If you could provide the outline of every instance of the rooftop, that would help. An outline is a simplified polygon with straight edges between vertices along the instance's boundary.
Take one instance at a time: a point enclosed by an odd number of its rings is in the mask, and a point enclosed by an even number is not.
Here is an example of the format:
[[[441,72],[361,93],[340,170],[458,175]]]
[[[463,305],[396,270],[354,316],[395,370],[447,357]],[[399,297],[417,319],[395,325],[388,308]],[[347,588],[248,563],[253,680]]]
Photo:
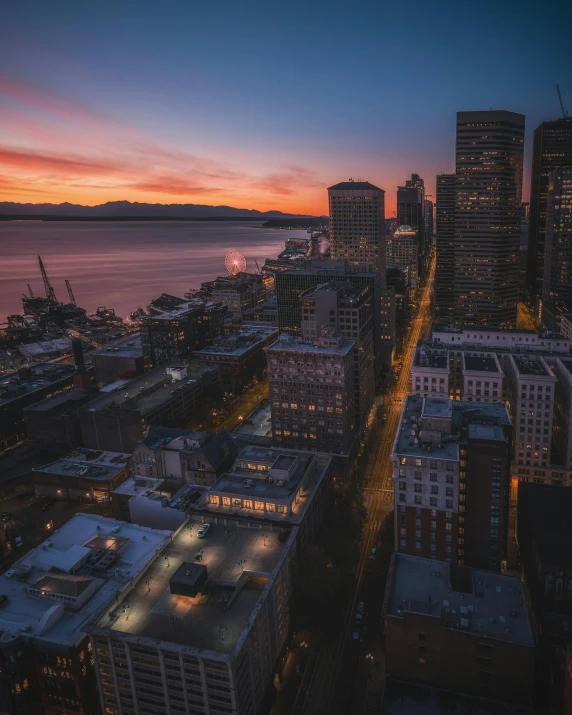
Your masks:
[[[87,624],[114,601],[118,593],[129,584],[169,540],[171,532],[155,530],[91,514],[81,513],[74,517],[42,544],[17,561],[12,568],[0,577],[0,592],[8,596],[0,611],[0,639],[5,643],[19,635],[71,646],[82,638]]]
[[[331,355],[346,355],[352,350],[355,345],[355,341],[340,337],[339,344],[326,347],[318,342],[308,342],[291,336],[288,334],[284,333],[280,336],[279,340],[266,348],[267,351],[273,351],[277,350],[284,351],[298,352],[310,354]]]
[[[463,354],[465,368],[471,371],[475,371],[497,373],[502,373],[497,361],[494,357],[488,357],[472,356]]]
[[[405,613],[414,613],[440,619],[442,627],[471,633],[476,636],[491,638],[534,648],[534,641],[528,616],[528,612],[521,581],[516,577],[451,565],[446,562],[395,553],[387,593],[387,616],[403,617]]]
[[[345,182],[341,182],[328,188],[328,191],[337,190],[367,190],[376,191],[384,193],[384,191],[367,181],[356,181],[350,180]]]
[[[107,480],[112,478],[118,473],[125,469],[131,458],[130,454],[92,450],[84,448],[77,448],[76,450],[55,461],[40,467],[35,467],[34,472],[39,473],[73,476],[81,479],[98,480]]]
[[[535,356],[526,356],[518,355],[512,357],[520,375],[547,377],[552,377],[555,379],[552,372],[541,359]]]
[[[261,606],[262,593],[275,576],[296,537],[296,529],[292,530],[286,540],[279,538],[279,532],[271,532],[266,535],[258,528],[236,528],[212,523],[205,538],[198,539],[199,522],[182,527],[176,534],[163,555],[157,556],[124,602],[122,608],[112,607],[97,620],[96,627],[135,637],[142,643],[148,638],[157,641],[166,641],[188,648],[229,654],[233,652]],[[170,581],[183,564],[197,564],[206,566],[206,583],[196,597],[171,594]],[[196,558],[201,551],[203,558]]]
[[[16,373],[0,376],[0,408],[1,408],[16,400],[64,380],[71,380],[75,370],[74,365],[45,363],[21,369]]]
[[[200,298],[194,298],[175,304],[174,300],[183,300],[173,297],[173,302],[166,301],[164,302],[155,302],[149,306],[151,314],[143,319],[143,323],[165,320],[174,320],[196,312],[202,310],[208,306],[213,304],[207,302]]]
[[[414,367],[423,367],[441,369],[448,371],[449,369],[447,354],[437,354],[422,347],[421,348],[417,348],[414,354]]]
[[[118,340],[107,344],[91,353],[92,356],[97,355],[110,355],[120,357],[138,357],[142,355],[141,336],[138,334],[133,334]]]
[[[132,380],[127,384],[112,392],[103,393],[99,392],[90,403],[82,409],[89,411],[102,411],[110,409],[117,411],[131,411],[135,409],[144,414],[163,404],[176,391],[199,381],[203,375],[217,369],[214,365],[207,365],[197,362],[184,362],[176,369],[186,369],[187,375],[183,380],[172,380],[172,376],[165,371],[170,368],[160,367]]]
[[[192,353],[198,358],[204,355],[218,355],[239,356],[245,354],[255,346],[263,344],[274,336],[278,338],[278,329],[274,327],[259,324],[255,327],[249,326],[243,326],[239,332],[226,336],[222,336],[215,338],[214,343]]]

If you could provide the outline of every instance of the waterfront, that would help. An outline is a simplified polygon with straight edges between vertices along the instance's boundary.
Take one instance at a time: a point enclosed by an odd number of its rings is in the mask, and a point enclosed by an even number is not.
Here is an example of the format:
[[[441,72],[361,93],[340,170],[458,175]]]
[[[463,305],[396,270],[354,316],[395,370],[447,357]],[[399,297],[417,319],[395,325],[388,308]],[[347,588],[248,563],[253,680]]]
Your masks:
[[[78,304],[92,313],[100,306],[113,307],[123,318],[139,306],[146,307],[150,299],[164,292],[180,295],[191,288],[198,288],[201,282],[225,274],[224,259],[227,252],[234,249],[241,251],[248,260],[247,271],[256,272],[255,259],[260,267],[267,257],[276,257],[283,247],[286,237],[308,237],[305,230],[284,231],[262,228],[262,222],[249,221],[152,222],[0,222],[0,322],[4,321],[7,315],[21,312],[21,296],[30,282],[35,295],[43,295],[44,291],[36,256],[40,253],[59,300],[68,300],[64,280],[70,281]]]

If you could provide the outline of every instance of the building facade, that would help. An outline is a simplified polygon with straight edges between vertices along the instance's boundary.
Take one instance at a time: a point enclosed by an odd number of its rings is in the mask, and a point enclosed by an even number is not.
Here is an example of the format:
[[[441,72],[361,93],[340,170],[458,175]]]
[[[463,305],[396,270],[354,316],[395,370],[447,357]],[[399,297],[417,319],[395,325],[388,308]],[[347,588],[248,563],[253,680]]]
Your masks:
[[[442,174],[437,176],[436,187],[436,263],[435,286],[435,300],[437,315],[440,321],[447,323],[452,323],[453,319],[455,300],[455,288],[454,284],[455,270],[455,215],[456,193],[456,174]]]
[[[400,225],[392,237],[387,239],[386,250],[386,260],[388,269],[398,268],[404,272],[411,297],[414,298],[417,292],[418,287],[419,265],[419,239],[417,231],[408,225]]]
[[[546,223],[544,241],[544,259],[542,293],[542,316],[550,303],[551,312],[555,315],[572,311],[572,159],[571,168],[554,170],[550,174],[548,183],[547,196]],[[554,323],[551,327],[557,327]]]
[[[514,327],[516,323],[516,307],[518,296],[518,271],[525,117],[521,115],[505,111],[484,111],[480,112],[458,112],[457,117],[455,238],[455,270],[454,274],[455,296],[454,320],[458,323],[467,323],[497,327]]]
[[[416,240],[416,245],[418,261],[418,267],[417,272],[422,276],[424,260],[428,252],[428,243],[426,227],[426,213],[424,180],[417,174],[412,174],[411,179],[406,181],[404,186],[397,186],[397,226],[409,226],[417,233]]]
[[[385,222],[384,191],[366,181],[349,181],[334,185],[328,189],[330,222],[329,227],[332,259],[355,264],[372,265],[381,276],[385,276]]]
[[[541,296],[544,271],[545,239],[546,238],[548,193],[549,178],[551,171],[572,166],[572,118],[561,118],[551,121],[542,122],[534,131],[531,179],[528,254],[526,285],[530,297]]]

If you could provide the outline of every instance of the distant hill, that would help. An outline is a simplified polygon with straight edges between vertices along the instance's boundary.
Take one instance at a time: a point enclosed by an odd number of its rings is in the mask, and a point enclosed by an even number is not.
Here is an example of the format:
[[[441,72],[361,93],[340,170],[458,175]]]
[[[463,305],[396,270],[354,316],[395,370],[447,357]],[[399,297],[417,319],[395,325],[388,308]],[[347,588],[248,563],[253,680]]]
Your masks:
[[[256,210],[237,208],[226,206],[215,206],[195,204],[152,204],[124,201],[116,201],[94,206],[85,206],[68,203],[54,204],[40,204],[5,202],[0,202],[0,220],[22,219],[67,220],[178,220],[255,219],[259,220],[304,217],[299,214],[289,214],[278,211],[261,212]]]

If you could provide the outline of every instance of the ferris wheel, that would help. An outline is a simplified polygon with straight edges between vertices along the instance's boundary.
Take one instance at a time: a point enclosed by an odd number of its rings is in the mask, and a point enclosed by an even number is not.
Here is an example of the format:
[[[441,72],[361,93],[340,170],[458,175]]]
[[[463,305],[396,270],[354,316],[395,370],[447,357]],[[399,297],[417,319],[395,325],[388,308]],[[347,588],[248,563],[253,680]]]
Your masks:
[[[245,256],[238,251],[232,250],[226,255],[225,262],[225,266],[227,270],[230,275],[235,275],[241,272],[245,272],[247,266],[247,262]]]

